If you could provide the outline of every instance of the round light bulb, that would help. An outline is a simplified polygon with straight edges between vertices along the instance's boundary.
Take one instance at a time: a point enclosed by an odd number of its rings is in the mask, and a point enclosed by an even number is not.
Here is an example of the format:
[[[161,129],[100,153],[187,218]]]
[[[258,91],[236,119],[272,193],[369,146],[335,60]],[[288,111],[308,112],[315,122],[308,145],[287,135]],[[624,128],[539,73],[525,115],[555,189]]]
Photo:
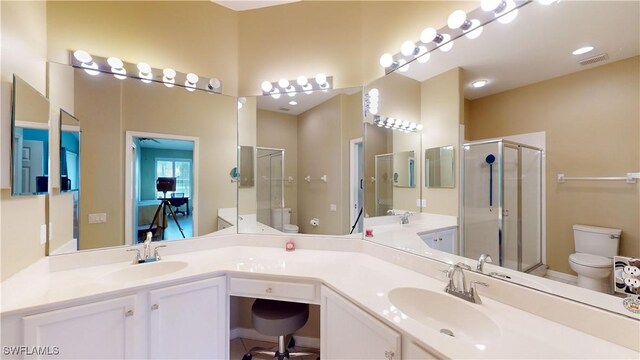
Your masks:
[[[273,86],[271,82],[267,81],[263,81],[261,85],[261,90],[262,88],[263,92],[270,92],[273,88]]]
[[[78,61],[84,63],[90,63],[93,61],[91,55],[87,52],[83,50],[76,50],[74,53],[74,58]]]
[[[305,86],[308,82],[308,81],[307,77],[303,76],[299,76],[297,79],[297,83],[301,86]]]
[[[175,79],[173,78],[169,78],[165,76],[164,75],[162,80],[165,86],[171,88],[173,87],[175,83]]]
[[[291,97],[297,96],[296,95],[296,90],[294,86],[292,85],[286,90],[288,95]]]
[[[506,0],[506,6],[503,11],[495,15],[497,17],[497,21],[502,24],[506,24],[510,23],[514,20],[515,20],[518,15],[519,10],[517,8],[516,10],[516,5],[513,0]]]
[[[110,57],[107,59],[107,63],[113,68],[119,69],[123,68],[124,64],[123,63],[119,58],[114,57]]]
[[[377,88],[374,88],[370,89],[368,93],[370,97],[378,97],[379,95],[379,90]]]
[[[416,128],[417,124],[413,122],[411,122],[409,126],[409,130],[410,129],[412,130]]]
[[[405,128],[409,127],[409,123],[410,125],[409,121],[406,120],[402,122],[402,127]]]
[[[571,53],[574,55],[581,55],[589,52],[595,49],[594,48],[593,46],[586,46],[575,50]]]
[[[312,85],[309,83],[305,84],[307,85],[302,86],[303,90],[305,90],[305,94],[312,94],[313,92]]]
[[[95,62],[85,63],[83,62],[81,66],[82,66],[87,74],[94,76],[98,75],[100,73],[98,70],[99,67],[98,66]]]
[[[482,34],[483,30],[483,26],[479,26],[481,25],[480,21],[476,19],[473,19],[469,21],[471,21],[471,25],[470,29],[474,29],[473,30],[466,32],[466,37],[470,39],[475,39],[479,37]]]
[[[384,53],[380,58],[379,62],[382,67],[386,68],[390,67],[393,63],[393,58],[391,54],[387,53]]]
[[[429,50],[424,46],[420,46],[419,48],[420,50],[417,56],[417,60],[418,62],[423,64],[427,62],[430,59],[431,53],[426,52]]]
[[[420,131],[423,129],[423,125],[422,124],[418,124],[416,127],[417,130]]]
[[[410,64],[408,64],[406,60],[402,59],[398,60],[398,70],[401,72],[406,72],[409,70]]]
[[[488,82],[487,80],[477,80],[472,83],[472,87],[476,88],[480,88],[485,86],[489,83]]]
[[[442,34],[443,38],[442,43],[444,44],[440,46],[439,49],[444,52],[448,52],[449,51],[453,48],[454,42],[455,41],[451,41],[451,36],[448,34]]]
[[[247,100],[246,97],[239,97],[238,99],[238,103],[239,102],[243,104],[245,104]]]
[[[195,85],[190,83],[187,80],[185,83],[185,87],[188,91],[192,92],[195,91]]]
[[[369,110],[370,113],[374,115],[378,114],[378,108],[376,107],[371,107]]]
[[[324,85],[327,81],[327,79],[326,75],[322,73],[318,73],[315,78],[316,82],[320,85]]]
[[[414,42],[410,40],[406,40],[408,41],[403,42],[401,46],[401,52],[404,56],[408,56],[413,55],[416,47]]]
[[[192,84],[195,85],[199,80],[199,76],[193,73],[188,73],[186,76],[187,81]]]
[[[420,36],[420,41],[426,44],[431,42],[435,40],[438,34],[436,30],[434,28],[430,27],[429,28],[425,28],[422,32]]]
[[[278,79],[278,85],[283,89],[287,89],[285,88],[289,87],[289,81],[287,79],[283,78],[282,77],[279,81]]]
[[[114,74],[114,77],[117,79],[122,80],[126,79],[126,70],[123,68],[113,68],[112,66],[111,70]]]
[[[169,68],[165,68],[163,71],[163,74],[165,78],[170,79],[175,79],[176,75],[176,71],[173,69]]]
[[[272,98],[277,99],[279,99],[281,95],[279,89],[275,88],[271,93]]]
[[[219,89],[221,86],[221,81],[217,78],[211,78],[208,83],[208,86],[207,86],[210,90]],[[246,99],[245,100],[246,102]]]
[[[138,64],[137,67],[140,72],[144,74],[148,74],[151,73],[151,68],[149,64],[142,62]]]
[[[243,102],[242,104],[239,100],[237,103],[237,106],[238,110],[242,108],[243,106]]]
[[[393,118],[387,118],[386,123],[389,125],[393,125],[395,121],[395,119]]]
[[[482,0],[481,3],[481,9],[488,12],[496,10],[503,2],[503,0]]]
[[[457,10],[453,12],[452,12],[448,18],[448,20],[447,24],[450,29],[457,29],[461,27],[465,22],[467,17],[466,13],[462,10]]]

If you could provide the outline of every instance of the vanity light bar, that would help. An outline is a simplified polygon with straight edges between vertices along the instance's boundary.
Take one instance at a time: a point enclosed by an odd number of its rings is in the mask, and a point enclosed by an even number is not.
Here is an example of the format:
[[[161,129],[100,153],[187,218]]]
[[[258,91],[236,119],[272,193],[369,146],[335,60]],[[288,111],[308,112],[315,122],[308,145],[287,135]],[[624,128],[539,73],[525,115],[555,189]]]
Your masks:
[[[414,132],[422,131],[423,125],[412,122],[406,121],[401,120],[390,117],[382,117],[376,114],[373,119],[374,124],[380,127],[396,130],[409,133]]]
[[[311,78],[301,75],[295,80],[290,80],[283,78],[275,82],[263,81],[261,84],[262,95],[270,95],[276,99],[285,94],[286,94],[293,98],[297,93],[303,92],[306,94],[310,94],[315,91],[328,91],[329,89],[333,89],[333,77],[319,72],[315,77]]]
[[[211,78],[201,77],[194,73],[182,73],[170,68],[160,69],[153,68],[148,64],[143,62],[135,64],[125,62],[115,57],[106,58],[92,55],[83,50],[78,50],[74,51],[70,51],[70,62],[73,67],[84,69],[90,75],[99,75],[100,73],[111,74],[118,79],[133,78],[138,79],[146,83],[156,82],[161,83],[168,87],[178,86],[183,87],[190,91],[194,91],[197,89],[218,94],[222,94],[222,82],[217,78]]]
[[[368,114],[376,115],[378,114],[379,104],[379,90],[376,88],[372,88],[365,94],[364,99],[364,114],[365,118]]]
[[[397,70],[404,72],[408,71],[411,62],[417,60],[421,63],[426,63],[434,50],[439,49],[446,52],[452,49],[454,41],[464,36],[470,39],[474,39],[480,36],[484,26],[496,20],[501,23],[508,23],[514,20],[517,16],[519,8],[532,2],[532,0],[482,0],[482,6],[468,13],[461,10],[454,11],[448,18],[447,25],[437,30],[430,27],[424,29],[420,35],[420,41],[407,40],[402,43],[399,52],[395,54],[385,53],[379,59],[380,64],[385,70],[385,75]]]

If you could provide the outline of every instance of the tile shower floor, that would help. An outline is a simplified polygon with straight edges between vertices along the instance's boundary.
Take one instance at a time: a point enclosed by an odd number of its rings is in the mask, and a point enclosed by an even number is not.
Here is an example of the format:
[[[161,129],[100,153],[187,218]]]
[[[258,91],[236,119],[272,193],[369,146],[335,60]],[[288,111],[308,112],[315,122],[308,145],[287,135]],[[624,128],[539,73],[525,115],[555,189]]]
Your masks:
[[[274,343],[242,338],[237,338],[230,341],[230,360],[242,360],[244,354],[254,347],[262,347],[275,350],[277,343],[273,342]],[[257,355],[252,358],[258,360],[267,359],[271,360],[274,357],[266,355]],[[295,350],[300,351],[314,351],[319,353],[318,349],[304,348],[300,347],[296,347]],[[316,360],[317,356],[306,356],[304,357],[298,357],[294,359],[309,360]]]

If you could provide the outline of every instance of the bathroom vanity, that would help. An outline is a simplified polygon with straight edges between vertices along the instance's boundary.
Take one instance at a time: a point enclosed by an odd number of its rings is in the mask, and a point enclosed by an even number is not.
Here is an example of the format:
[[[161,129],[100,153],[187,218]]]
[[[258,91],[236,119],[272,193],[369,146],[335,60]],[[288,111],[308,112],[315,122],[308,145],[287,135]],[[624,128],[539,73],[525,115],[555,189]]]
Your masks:
[[[392,253],[378,245],[360,240],[299,238],[297,251],[285,252],[283,237],[231,235],[201,238],[169,244],[159,262],[131,265],[130,253],[116,249],[46,258],[2,284],[2,345],[47,346],[65,358],[107,357],[112,358],[178,357],[185,358],[228,358],[229,330],[229,296],[241,296],[321,304],[321,358],[326,359],[364,358],[379,359],[478,358],[637,358],[639,349],[632,335],[617,336],[627,332],[638,332],[637,321],[604,312],[595,314],[586,306],[494,279],[485,279],[490,287],[481,290],[482,304],[473,304],[444,293],[447,265],[398,251]],[[580,320],[586,310],[600,321],[602,316],[612,318],[618,326],[606,340],[593,335],[595,330]],[[520,309],[520,305],[501,297],[507,285],[513,298],[528,298],[545,307],[536,314]],[[545,319],[555,313],[568,309],[572,314],[555,322]],[[468,272],[467,281],[475,280],[478,275]]]

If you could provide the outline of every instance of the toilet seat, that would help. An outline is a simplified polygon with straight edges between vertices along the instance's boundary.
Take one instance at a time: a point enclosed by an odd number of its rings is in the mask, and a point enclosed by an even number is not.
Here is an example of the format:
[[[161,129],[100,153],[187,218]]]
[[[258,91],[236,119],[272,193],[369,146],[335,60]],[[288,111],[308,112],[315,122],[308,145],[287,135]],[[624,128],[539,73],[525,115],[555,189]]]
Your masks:
[[[569,261],[577,265],[585,266],[595,268],[610,268],[613,266],[612,259],[605,257],[591,254],[581,253],[574,253],[569,256]]]
[[[283,227],[283,231],[289,233],[297,233],[299,229],[297,225],[289,224],[284,224]]]

